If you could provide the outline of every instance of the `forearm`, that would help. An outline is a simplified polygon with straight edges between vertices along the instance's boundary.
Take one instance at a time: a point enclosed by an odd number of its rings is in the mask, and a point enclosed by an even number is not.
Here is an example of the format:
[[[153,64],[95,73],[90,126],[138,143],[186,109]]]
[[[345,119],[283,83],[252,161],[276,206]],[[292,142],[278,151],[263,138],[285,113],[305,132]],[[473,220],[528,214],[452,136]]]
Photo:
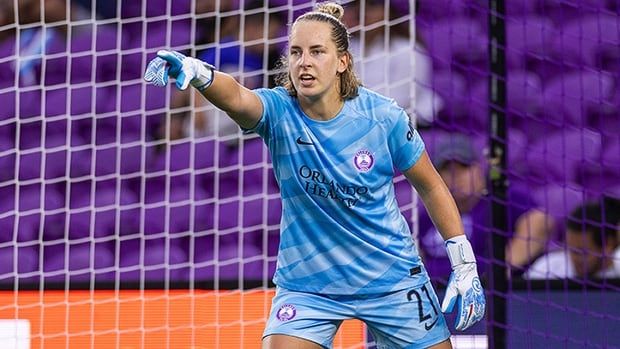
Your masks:
[[[421,199],[425,206],[427,211],[435,226],[444,240],[446,240],[464,233],[461,217],[454,200],[447,187],[442,183],[438,184],[425,193],[419,193]]]
[[[464,234],[464,230],[458,209],[454,200],[446,185],[433,166],[425,151],[416,164],[404,173],[409,182],[414,186],[435,226],[440,233],[444,240],[460,235]]]
[[[230,75],[216,70],[213,82],[210,87],[200,93],[211,103],[218,108],[225,112],[236,122],[242,127],[250,129],[255,126],[262,114],[262,104],[256,94],[240,84]]]

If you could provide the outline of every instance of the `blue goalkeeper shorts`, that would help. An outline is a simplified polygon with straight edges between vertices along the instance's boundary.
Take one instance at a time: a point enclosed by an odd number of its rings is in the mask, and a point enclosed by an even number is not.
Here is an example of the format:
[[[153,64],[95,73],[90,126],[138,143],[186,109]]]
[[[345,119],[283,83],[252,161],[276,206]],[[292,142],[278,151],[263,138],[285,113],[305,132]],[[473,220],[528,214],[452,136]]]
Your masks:
[[[425,348],[443,342],[451,336],[440,307],[438,299],[432,286],[430,282],[419,287],[375,295],[358,295],[336,296],[293,291],[278,287],[272,302],[271,312],[262,338],[275,334],[287,335],[302,338],[316,343],[326,348],[331,348],[336,333],[343,320],[356,318],[364,322],[375,340],[378,349],[397,348]]]

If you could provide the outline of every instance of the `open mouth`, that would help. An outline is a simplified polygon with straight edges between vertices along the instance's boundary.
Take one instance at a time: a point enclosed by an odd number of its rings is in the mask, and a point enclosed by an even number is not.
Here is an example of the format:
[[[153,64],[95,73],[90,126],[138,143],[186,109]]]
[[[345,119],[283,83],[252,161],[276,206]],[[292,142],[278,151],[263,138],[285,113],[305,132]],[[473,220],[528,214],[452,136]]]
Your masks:
[[[308,74],[303,74],[299,76],[299,78],[300,82],[304,85],[307,85],[311,83],[315,80],[316,80],[312,75]]]

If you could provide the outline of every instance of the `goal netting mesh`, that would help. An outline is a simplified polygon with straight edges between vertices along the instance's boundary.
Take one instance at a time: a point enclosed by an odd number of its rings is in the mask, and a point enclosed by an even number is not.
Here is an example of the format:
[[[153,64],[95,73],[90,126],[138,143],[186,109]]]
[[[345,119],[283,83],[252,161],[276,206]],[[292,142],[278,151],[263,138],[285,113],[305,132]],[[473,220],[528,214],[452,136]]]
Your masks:
[[[94,0],[3,0],[0,9],[0,348],[258,348],[274,290],[271,280],[275,267],[281,206],[267,151],[257,135],[245,135],[223,114],[194,93],[150,86],[141,79],[147,63],[159,49],[172,49],[206,60],[251,88],[273,86],[276,63],[286,45],[289,25],[295,17],[312,8],[314,1],[286,0],[259,1],[219,0]],[[411,71],[413,67],[413,1],[343,1],[358,71],[365,84],[397,99],[407,109],[413,112]],[[335,341],[336,348],[364,348],[370,340],[360,321],[344,322]],[[402,210],[415,227],[416,205],[411,187],[400,177],[395,179]]]
[[[291,21],[315,3],[309,0],[1,0],[0,9],[0,348],[258,348],[274,290],[271,279],[275,266],[281,205],[267,150],[257,135],[244,135],[226,116],[193,92],[147,86],[141,78],[146,65],[159,49],[172,49],[206,60],[251,88],[273,86],[277,60],[285,48]],[[433,160],[456,197],[487,293],[488,311],[484,321],[452,338],[455,348],[619,348],[620,258],[618,227],[620,184],[620,92],[620,6],[616,0],[409,0],[342,0],[357,72],[367,86],[395,99],[413,116]],[[403,214],[409,219],[424,261],[441,299],[450,271],[442,242],[408,182],[398,175],[394,184]],[[374,348],[373,340],[359,321],[346,321],[334,341],[337,348]]]

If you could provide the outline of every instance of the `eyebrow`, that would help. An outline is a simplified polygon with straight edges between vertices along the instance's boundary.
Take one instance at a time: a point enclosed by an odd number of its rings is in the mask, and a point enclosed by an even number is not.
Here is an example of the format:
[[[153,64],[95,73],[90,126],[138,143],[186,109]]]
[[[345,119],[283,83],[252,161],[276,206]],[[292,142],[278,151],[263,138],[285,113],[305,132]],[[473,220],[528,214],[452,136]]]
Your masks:
[[[319,44],[315,45],[310,46],[310,49],[315,49],[324,48],[328,48],[324,45]],[[302,49],[300,48],[302,47],[294,45],[296,46],[291,46],[290,49]]]

